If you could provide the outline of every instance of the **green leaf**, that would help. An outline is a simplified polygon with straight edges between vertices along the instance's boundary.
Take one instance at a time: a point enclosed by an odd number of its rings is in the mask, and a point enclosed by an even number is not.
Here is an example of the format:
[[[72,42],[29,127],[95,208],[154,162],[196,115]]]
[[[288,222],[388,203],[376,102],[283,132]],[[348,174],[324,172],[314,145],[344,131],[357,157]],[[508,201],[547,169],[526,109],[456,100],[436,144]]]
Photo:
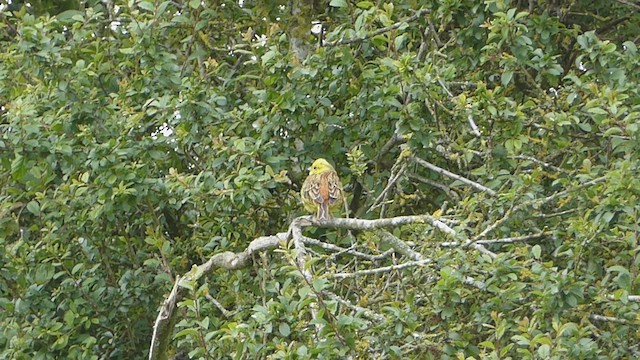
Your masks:
[[[331,0],[329,4],[329,5],[333,7],[344,8],[348,7],[348,4],[346,0]]]
[[[41,264],[37,266],[34,280],[38,284],[42,284],[46,283],[51,280],[54,274],[54,269],[52,265],[50,264]]]
[[[495,350],[495,346],[493,342],[489,341],[484,341],[479,343],[479,346],[482,346],[492,350]]]
[[[630,54],[631,55],[635,55],[637,52],[637,48],[634,42],[630,41],[625,41],[622,45],[626,52]]]
[[[513,72],[511,71],[506,71],[502,73],[501,78],[501,82],[503,86],[507,86],[510,82],[513,76]]]
[[[150,0],[140,0],[137,5],[138,5],[138,7],[144,10],[151,11],[149,12],[154,12],[155,10],[155,6],[154,1]]]
[[[280,334],[284,337],[288,337],[291,333],[290,326],[286,323],[283,322],[279,324],[278,330]]]
[[[368,1],[361,1],[356,4],[356,7],[364,9],[368,9],[372,7],[374,5],[372,2]]]
[[[56,15],[56,17],[61,23],[68,24],[75,22],[79,22],[84,21],[84,12],[83,12],[76,10],[66,10]]]
[[[541,255],[541,249],[540,245],[534,245],[531,250],[534,257],[534,258],[539,259]]]
[[[36,215],[40,215],[40,206],[38,202],[34,200],[31,200],[27,205],[27,210],[33,214]]]

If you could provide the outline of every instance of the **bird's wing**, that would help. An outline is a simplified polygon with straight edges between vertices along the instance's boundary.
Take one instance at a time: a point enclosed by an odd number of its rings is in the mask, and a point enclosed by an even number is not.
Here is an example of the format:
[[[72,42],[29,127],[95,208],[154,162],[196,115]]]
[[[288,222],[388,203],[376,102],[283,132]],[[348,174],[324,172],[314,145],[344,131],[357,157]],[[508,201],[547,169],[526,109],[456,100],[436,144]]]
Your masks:
[[[303,185],[302,194],[311,200],[317,203],[321,203],[325,200],[322,195],[321,184],[319,177],[314,175],[310,175],[305,181]]]
[[[328,191],[328,196],[327,198],[330,204],[333,204],[341,200],[342,196],[342,188],[340,179],[335,171],[330,171],[327,177]]]

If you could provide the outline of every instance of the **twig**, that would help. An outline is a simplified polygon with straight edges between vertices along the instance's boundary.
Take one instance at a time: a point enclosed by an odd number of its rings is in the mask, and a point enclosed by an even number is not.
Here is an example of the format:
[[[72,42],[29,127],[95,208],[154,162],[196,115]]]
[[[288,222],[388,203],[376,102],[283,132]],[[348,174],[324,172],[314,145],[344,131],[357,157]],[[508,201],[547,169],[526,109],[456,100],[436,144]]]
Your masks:
[[[485,283],[481,281],[477,280],[472,277],[468,276],[466,276],[463,281],[464,284],[473,286],[479,289],[484,291],[486,287]]]
[[[391,149],[400,144],[406,143],[407,139],[406,137],[401,135],[394,131],[394,135],[386,142],[378,153],[375,160],[376,164],[379,164],[384,156],[388,153]]]
[[[395,172],[400,161],[402,161],[404,157],[402,155],[398,157],[396,162],[392,168],[390,177],[386,186],[381,193],[377,197],[372,205],[368,210],[368,213],[378,207],[383,206],[380,212],[380,217],[383,218],[384,216],[384,206],[386,203],[386,199],[390,190],[391,190],[393,186],[400,178],[404,173],[408,164],[404,163],[399,171]]]
[[[478,244],[486,245],[489,244],[502,244],[511,243],[522,242],[543,237],[552,234],[551,232],[538,232],[540,233],[526,235],[518,237],[509,237],[497,239],[493,239],[479,240],[475,242]],[[440,246],[445,247],[455,247],[460,246],[459,242],[454,241],[452,242],[445,242],[440,244]]]
[[[477,243],[474,243],[470,246],[477,250],[481,253],[486,255],[490,257],[491,259],[495,259],[497,256],[496,254],[490,251],[484,247],[484,246]]]
[[[467,118],[472,130],[472,132],[475,136],[480,137],[482,135],[478,127],[474,121],[473,116],[470,111],[469,115],[468,113],[468,118]]]
[[[585,187],[592,186],[607,179],[603,176],[587,182],[576,187],[559,192],[545,198],[528,201],[523,202],[507,211],[502,218],[498,220],[472,239],[469,241],[472,243],[478,241],[509,219],[512,214],[525,208],[534,205],[541,205],[549,202]],[[470,245],[468,241],[465,245],[466,246]]]
[[[438,78],[437,81],[443,89],[447,95],[449,99],[453,98],[454,96],[446,86],[442,79]]]
[[[464,88],[473,88],[473,89],[477,88],[477,83],[472,82],[454,81],[450,81],[452,82],[447,82],[447,85]]]
[[[406,243],[386,230],[378,230],[374,232],[379,236],[380,236],[382,240],[388,243],[396,252],[416,261],[424,258],[421,254],[411,249],[411,247]]]
[[[406,268],[416,266],[420,266],[425,265],[433,261],[430,259],[421,259],[423,260],[413,261],[405,263],[383,267],[358,271],[350,273],[336,273],[328,276],[332,278],[342,279],[368,275],[378,274],[392,271]]]
[[[299,219],[295,219],[290,225],[290,231],[296,251],[295,256],[295,263],[305,282],[310,289],[315,293],[317,302],[312,302],[310,305],[311,314],[313,319],[318,319],[318,311],[317,304],[319,303],[324,306],[319,296],[313,287],[313,275],[306,265],[307,259],[307,254],[302,237],[303,237]],[[321,323],[315,322],[316,331],[316,335],[319,335],[322,331],[323,327]]]
[[[562,172],[566,173],[566,171],[565,170],[546,162],[542,161],[530,156],[524,155],[518,155],[514,156],[510,157],[512,158],[531,161],[535,163],[552,169],[558,172]]]
[[[420,158],[414,156],[412,159],[419,164],[429,169],[438,173],[449,177],[464,183],[488,194],[492,196],[496,195],[495,191],[473,181],[456,174],[450,172],[437,166],[430,163]]]
[[[363,37],[358,37],[347,39],[341,39],[336,41],[330,42],[325,42],[323,46],[334,46],[345,45],[353,43],[361,42],[367,39],[371,38],[389,31],[397,29],[406,24],[414,21],[418,19],[430,10],[424,9],[420,9],[411,16],[404,20],[393,24],[387,27],[381,28],[368,34]]]
[[[329,251],[333,251],[337,253],[333,255],[334,257],[340,254],[346,253],[351,255],[371,261],[378,261],[383,259],[389,256],[390,252],[385,252],[381,254],[377,255],[366,254],[351,248],[343,248],[339,246],[332,244],[323,242],[316,239],[311,238],[307,237],[302,237],[302,240],[305,245],[311,245],[318,246],[324,249]]]
[[[631,322],[625,319],[623,319],[612,317],[605,316],[594,314],[590,314],[589,317],[591,319],[597,321],[611,322],[623,324],[630,324]]]
[[[440,48],[442,48],[442,42],[439,37],[437,32],[432,22],[428,19],[427,18],[427,22],[431,31],[434,36],[434,41],[435,39],[436,45]]]
[[[355,305],[339,296],[333,293],[326,291],[322,293],[330,299],[333,300],[354,311],[361,313],[366,317],[377,322],[381,322],[385,320],[385,317],[372,311],[372,310],[359,306]]]
[[[634,8],[640,10],[640,5],[637,4],[626,0],[615,0],[620,3]]]
[[[635,302],[640,302],[640,295],[628,295],[627,298],[627,300]],[[616,299],[616,296],[610,294],[605,297],[609,300],[616,301],[614,300],[619,300],[621,299]]]
[[[447,186],[421,176],[416,174],[410,173],[407,174],[408,177],[424,183],[437,188],[441,190],[446,193],[449,197],[455,200],[459,200],[460,196],[454,191]]]
[[[225,317],[226,318],[231,318],[233,315],[233,313],[224,308],[220,302],[208,293],[207,294],[206,292],[205,297],[217,307]]]
[[[559,216],[561,216],[572,213],[577,211],[577,209],[571,209],[567,210],[554,213],[546,214],[540,214],[534,215],[535,217],[542,218],[549,218]]]

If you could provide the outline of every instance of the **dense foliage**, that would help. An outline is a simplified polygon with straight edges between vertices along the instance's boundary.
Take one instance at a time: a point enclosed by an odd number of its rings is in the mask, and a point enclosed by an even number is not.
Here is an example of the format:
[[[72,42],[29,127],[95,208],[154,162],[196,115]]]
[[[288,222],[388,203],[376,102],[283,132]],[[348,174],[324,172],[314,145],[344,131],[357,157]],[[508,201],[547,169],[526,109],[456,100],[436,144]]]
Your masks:
[[[342,178],[352,215],[365,219],[431,213],[456,230],[456,237],[420,223],[389,230],[432,263],[348,277],[334,276],[409,262],[401,253],[391,251],[381,232],[319,229],[306,234],[322,241],[380,257],[362,258],[317,247],[310,250],[313,284],[303,281],[289,245],[255,259],[253,267],[231,271],[219,269],[194,285],[182,307],[170,354],[199,358],[470,358],[619,359],[640,357],[640,248],[638,219],[640,214],[640,105],[639,6],[630,1],[553,1],[467,0],[382,2],[335,0],[321,2],[90,0],[55,5],[42,0],[29,7],[0,1],[0,317],[0,358],[143,358],[147,355],[157,310],[178,276],[220,251],[242,251],[253,238],[286,230],[292,219],[303,214],[297,195],[308,165],[317,157],[329,158]],[[469,239],[479,246],[461,246]]]

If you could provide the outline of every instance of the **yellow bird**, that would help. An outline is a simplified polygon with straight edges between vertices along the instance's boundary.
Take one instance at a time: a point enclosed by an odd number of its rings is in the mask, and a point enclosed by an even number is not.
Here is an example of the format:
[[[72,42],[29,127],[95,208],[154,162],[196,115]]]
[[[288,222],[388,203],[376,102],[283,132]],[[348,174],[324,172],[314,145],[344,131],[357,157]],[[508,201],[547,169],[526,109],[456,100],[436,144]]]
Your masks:
[[[330,209],[339,207],[342,200],[342,188],[340,180],[335,170],[329,162],[322,158],[315,160],[309,169],[309,174],[302,186],[301,193],[301,197],[304,207],[307,211],[316,213],[318,219],[331,219]]]

